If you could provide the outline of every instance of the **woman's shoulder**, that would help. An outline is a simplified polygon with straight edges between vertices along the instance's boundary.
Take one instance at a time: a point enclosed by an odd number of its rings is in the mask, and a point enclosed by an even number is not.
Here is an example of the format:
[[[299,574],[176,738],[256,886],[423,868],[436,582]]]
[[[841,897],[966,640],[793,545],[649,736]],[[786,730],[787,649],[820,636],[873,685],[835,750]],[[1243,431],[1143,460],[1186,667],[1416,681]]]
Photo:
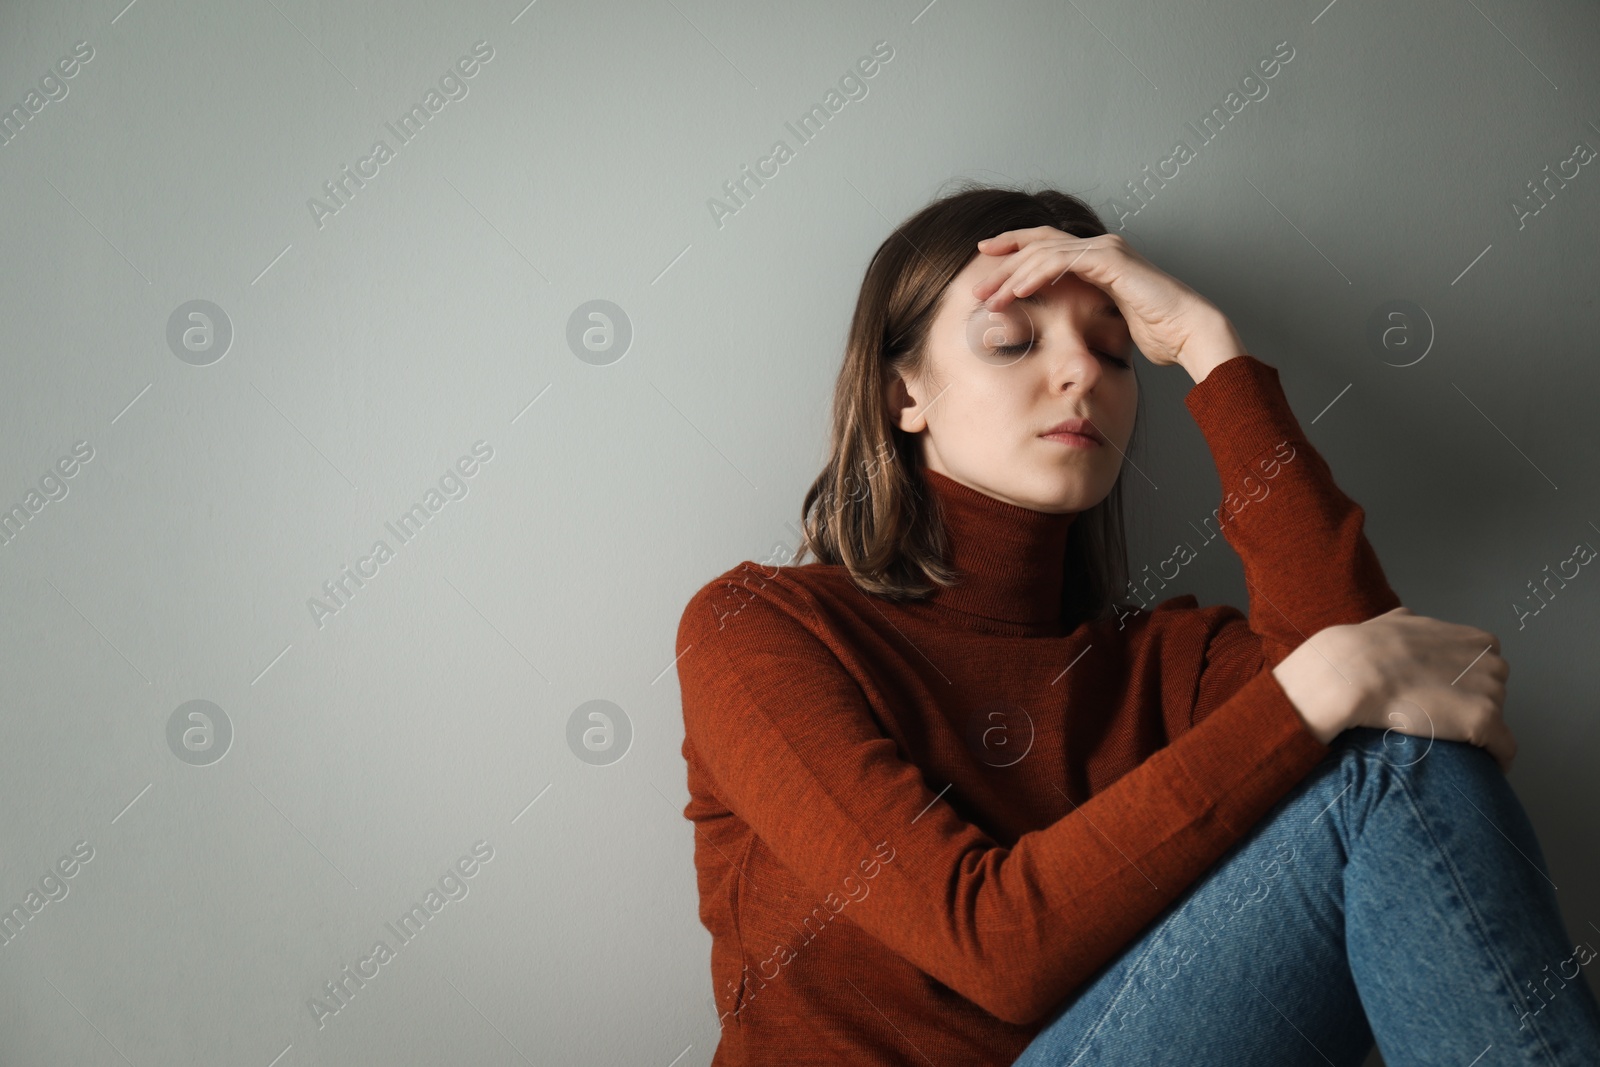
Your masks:
[[[786,616],[808,629],[816,629],[822,614],[819,609],[822,602],[836,597],[851,582],[845,566],[817,563],[781,565],[744,560],[704,583],[687,601],[679,626],[680,638],[692,632],[719,631],[726,629],[732,620],[742,615],[771,619],[775,616]]]

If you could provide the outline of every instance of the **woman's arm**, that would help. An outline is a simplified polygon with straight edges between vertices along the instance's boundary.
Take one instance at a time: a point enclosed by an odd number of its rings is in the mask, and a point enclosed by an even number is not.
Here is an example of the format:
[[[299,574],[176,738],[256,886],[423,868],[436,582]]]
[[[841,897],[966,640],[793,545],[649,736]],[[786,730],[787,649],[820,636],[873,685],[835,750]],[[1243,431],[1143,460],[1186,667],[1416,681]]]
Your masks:
[[[1356,684],[1313,705],[1314,694],[1293,684],[1297,675],[1285,658],[1326,627],[1364,621],[1401,605],[1363,531],[1364,511],[1337,486],[1328,465],[1307,439],[1283,393],[1276,369],[1241,351],[1224,336],[1195,348],[1180,361],[1197,381],[1184,401],[1207,440],[1221,483],[1223,498],[1212,520],[1241,559],[1249,600],[1249,616],[1227,606],[1207,609],[1212,627],[1190,721],[1200,722],[1242,685],[1263,671],[1283,668],[1279,676],[1321,737],[1337,734],[1341,710],[1353,706]],[[1313,642],[1300,656],[1321,654]]]
[[[921,970],[1003,1020],[1024,1025],[1043,1018],[1137,936],[1326,754],[1270,671],[1249,680],[1198,725],[1056,822],[1005,847],[959,816],[917,767],[899,758],[896,743],[879,728],[866,695],[832,649],[829,631],[775,579],[749,590],[730,577],[708,584],[690,602],[678,627],[677,650],[687,747],[715,784],[716,796],[822,901],[890,848],[894,859],[878,868],[873,892],[851,904],[850,920]],[[736,619],[722,626],[730,594],[744,603]]]

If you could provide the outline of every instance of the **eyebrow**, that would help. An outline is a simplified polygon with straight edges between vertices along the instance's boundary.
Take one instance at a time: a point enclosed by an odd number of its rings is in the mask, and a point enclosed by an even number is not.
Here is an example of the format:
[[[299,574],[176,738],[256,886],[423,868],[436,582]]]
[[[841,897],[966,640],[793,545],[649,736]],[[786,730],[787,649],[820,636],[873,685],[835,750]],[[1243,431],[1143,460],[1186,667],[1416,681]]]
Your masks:
[[[1124,316],[1114,302],[1105,299],[1090,310],[1093,317],[1123,320]],[[1041,306],[1044,302],[1039,292],[1017,298],[1011,303],[1037,306]],[[968,322],[986,309],[984,301],[980,300],[973,305],[967,317]]]

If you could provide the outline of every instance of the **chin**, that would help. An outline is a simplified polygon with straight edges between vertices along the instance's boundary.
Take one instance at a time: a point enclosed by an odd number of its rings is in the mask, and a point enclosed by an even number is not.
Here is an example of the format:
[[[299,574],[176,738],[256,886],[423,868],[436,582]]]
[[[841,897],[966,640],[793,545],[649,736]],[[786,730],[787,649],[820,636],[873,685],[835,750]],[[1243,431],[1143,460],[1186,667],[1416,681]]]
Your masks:
[[[1033,491],[1026,496],[1034,502],[1029,506],[1036,510],[1050,512],[1078,512],[1097,502],[1087,490],[1079,476],[1064,480],[1058,476],[1044,478],[1030,487]]]

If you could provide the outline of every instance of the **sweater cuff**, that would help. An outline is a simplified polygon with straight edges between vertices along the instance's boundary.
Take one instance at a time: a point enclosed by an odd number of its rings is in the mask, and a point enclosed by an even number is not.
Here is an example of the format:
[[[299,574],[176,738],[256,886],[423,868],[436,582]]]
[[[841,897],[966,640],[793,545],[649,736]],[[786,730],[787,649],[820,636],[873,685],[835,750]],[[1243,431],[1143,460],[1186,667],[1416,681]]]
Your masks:
[[[1246,353],[1219,364],[1186,394],[1183,401],[1205,437],[1220,475],[1224,477],[1285,440],[1306,440],[1282,389],[1277,369]]]
[[[1313,734],[1270,669],[1261,671],[1172,746],[1178,764],[1189,778],[1193,791],[1223,825],[1238,835],[1247,831],[1332,749]]]

